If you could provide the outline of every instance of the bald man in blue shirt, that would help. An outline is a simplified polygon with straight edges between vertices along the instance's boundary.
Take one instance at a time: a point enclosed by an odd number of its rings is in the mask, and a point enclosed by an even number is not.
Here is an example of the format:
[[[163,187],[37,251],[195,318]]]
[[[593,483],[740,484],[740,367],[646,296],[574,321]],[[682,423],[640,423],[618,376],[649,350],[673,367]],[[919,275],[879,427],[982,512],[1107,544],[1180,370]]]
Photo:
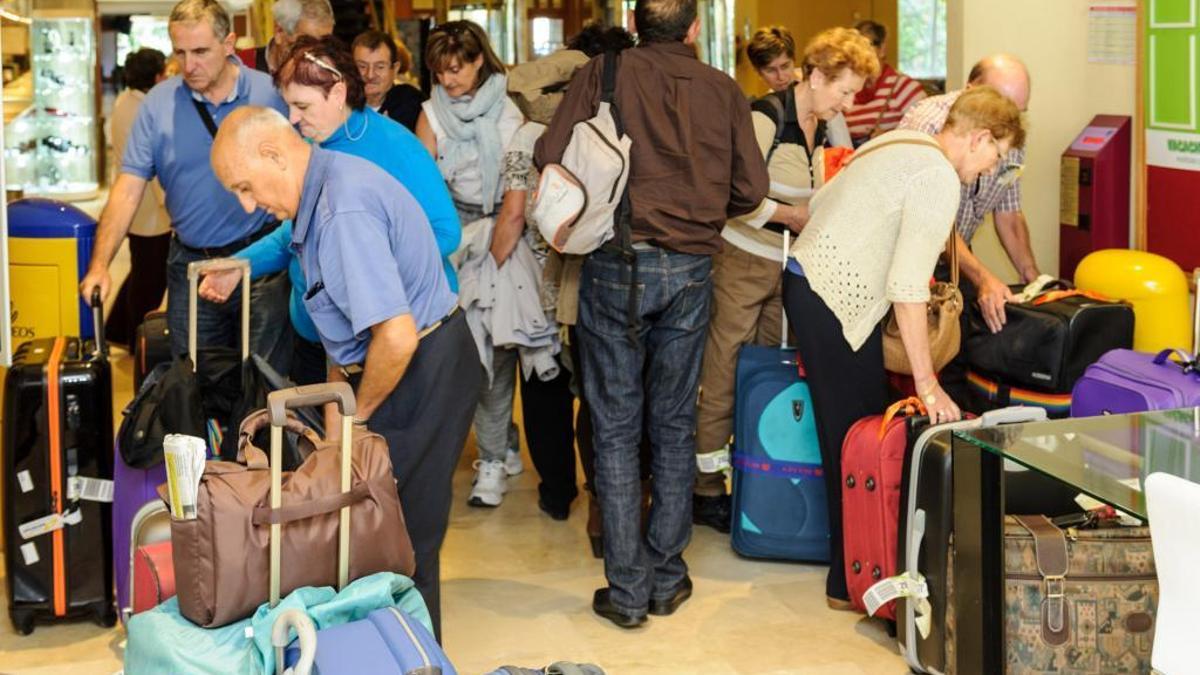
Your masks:
[[[355,387],[358,413],[354,423],[384,436],[388,441],[402,505],[416,554],[415,582],[429,607],[439,637],[440,630],[438,554],[449,519],[452,477],[473,419],[476,397],[462,394],[477,391],[482,373],[470,332],[445,275],[433,231],[421,207],[401,184],[372,162],[307,144],[276,110],[246,106],[231,113],[216,136],[211,160],[217,177],[248,213],[260,207],[281,220],[294,219],[291,247],[298,255],[309,287],[303,300],[332,362],[330,380],[347,380]]]

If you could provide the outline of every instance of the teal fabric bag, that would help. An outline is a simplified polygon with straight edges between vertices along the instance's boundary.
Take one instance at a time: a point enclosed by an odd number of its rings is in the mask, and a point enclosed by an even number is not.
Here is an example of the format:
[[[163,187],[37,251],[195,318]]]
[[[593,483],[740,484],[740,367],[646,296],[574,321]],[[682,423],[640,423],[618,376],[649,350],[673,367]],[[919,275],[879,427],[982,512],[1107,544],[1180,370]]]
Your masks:
[[[264,603],[250,618],[219,628],[205,630],[180,615],[177,599],[172,598],[155,608],[132,617],[128,624],[128,640],[125,652],[125,673],[129,675],[169,673],[183,675],[246,673],[273,673],[275,669],[274,649],[271,644],[271,631],[278,614],[287,609],[300,609],[312,619],[318,630],[363,619],[373,610],[393,606],[403,611],[432,631],[432,625],[426,605],[408,577],[390,573],[378,573],[354,581],[339,592],[330,587],[303,587],[289,594],[274,609]]]

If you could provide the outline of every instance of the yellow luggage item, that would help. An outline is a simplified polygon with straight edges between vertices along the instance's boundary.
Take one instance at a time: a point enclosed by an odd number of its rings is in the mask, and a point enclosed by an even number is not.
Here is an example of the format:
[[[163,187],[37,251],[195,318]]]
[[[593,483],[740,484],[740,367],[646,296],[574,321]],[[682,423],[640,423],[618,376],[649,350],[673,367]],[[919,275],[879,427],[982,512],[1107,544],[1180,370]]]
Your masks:
[[[1155,353],[1168,348],[1188,349],[1192,343],[1192,337],[1188,283],[1184,272],[1172,261],[1165,257],[1148,252],[1122,249],[1107,249],[1091,253],[1082,260],[1077,268],[1074,282],[1078,288],[1099,293],[1110,298],[1125,300],[1132,303],[1135,317],[1133,349],[1143,352]]]

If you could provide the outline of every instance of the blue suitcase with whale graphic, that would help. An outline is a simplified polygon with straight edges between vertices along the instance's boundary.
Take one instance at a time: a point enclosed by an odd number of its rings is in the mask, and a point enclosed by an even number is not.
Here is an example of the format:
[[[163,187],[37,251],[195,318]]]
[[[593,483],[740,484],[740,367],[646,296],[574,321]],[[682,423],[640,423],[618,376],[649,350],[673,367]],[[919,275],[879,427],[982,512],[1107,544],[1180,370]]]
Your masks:
[[[736,371],[733,456],[733,477],[731,537],[734,550],[747,557],[819,562],[829,562],[829,532],[825,482],[809,387],[801,377],[796,350],[745,344],[740,351]]]

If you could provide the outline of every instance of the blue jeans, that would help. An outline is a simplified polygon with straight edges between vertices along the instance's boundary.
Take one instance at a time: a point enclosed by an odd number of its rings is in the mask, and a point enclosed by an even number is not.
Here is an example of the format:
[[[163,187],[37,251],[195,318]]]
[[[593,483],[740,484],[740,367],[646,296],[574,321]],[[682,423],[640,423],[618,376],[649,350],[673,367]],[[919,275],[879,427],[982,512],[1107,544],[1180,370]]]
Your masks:
[[[292,332],[289,315],[288,298],[290,283],[286,273],[267,275],[251,283],[250,352],[261,356],[280,374],[289,374],[292,348]],[[167,263],[167,318],[174,355],[186,355],[188,351],[189,286],[186,267],[190,262],[205,259],[203,255],[185,249],[172,238]],[[225,346],[236,347],[240,346],[241,324],[241,284],[225,303],[213,303],[200,298],[197,305],[197,348]]]
[[[655,249],[638,251],[638,313],[641,325],[635,340],[626,329],[630,270],[620,257],[606,252],[594,252],[584,263],[581,283],[578,331],[582,353],[584,394],[591,406],[595,452],[595,482],[603,513],[605,568],[612,603],[631,614],[645,613],[650,599],[670,597],[688,573],[682,554],[691,537],[692,490],[695,472],[695,421],[700,367],[710,314],[711,257]],[[652,447],[652,504],[645,536],[641,525],[639,451],[645,410],[645,428]]]

